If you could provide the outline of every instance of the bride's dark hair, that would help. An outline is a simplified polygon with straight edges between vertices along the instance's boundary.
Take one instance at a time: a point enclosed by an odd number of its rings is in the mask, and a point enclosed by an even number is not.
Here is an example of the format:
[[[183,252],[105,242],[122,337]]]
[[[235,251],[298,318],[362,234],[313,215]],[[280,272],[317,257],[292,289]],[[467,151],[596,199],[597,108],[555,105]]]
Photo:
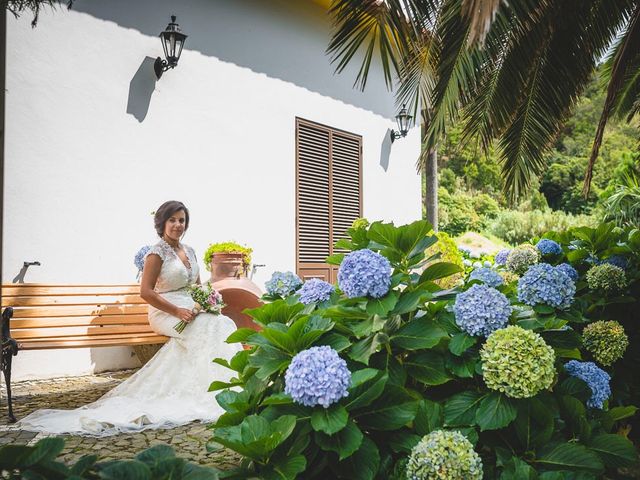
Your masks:
[[[172,200],[164,203],[156,210],[154,218],[156,232],[161,239],[163,236],[166,222],[172,215],[181,210],[185,211],[185,233],[189,225],[189,211],[183,203],[178,201]]]

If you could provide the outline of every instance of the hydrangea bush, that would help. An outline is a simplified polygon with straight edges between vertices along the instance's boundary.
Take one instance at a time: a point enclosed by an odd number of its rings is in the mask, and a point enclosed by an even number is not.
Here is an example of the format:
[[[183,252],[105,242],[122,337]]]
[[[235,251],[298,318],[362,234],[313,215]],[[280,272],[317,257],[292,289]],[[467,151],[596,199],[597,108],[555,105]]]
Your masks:
[[[239,329],[226,340],[247,346],[230,360],[215,360],[235,372],[229,382],[213,381],[211,388],[224,412],[213,425],[212,445],[223,445],[245,457],[236,470],[224,473],[229,478],[328,479],[486,478],[491,479],[541,478],[619,478],[618,467],[633,467],[638,457],[632,441],[637,431],[632,404],[640,405],[637,371],[637,320],[633,316],[638,310],[640,233],[603,226],[545,233],[545,237],[559,244],[563,253],[544,257],[550,264],[538,266],[540,252],[532,245],[515,249],[507,258],[520,274],[497,265],[504,282],[496,289],[483,283],[463,284],[443,291],[442,280],[465,274],[459,264],[439,260],[431,255],[439,239],[425,220],[401,226],[379,222],[354,225],[335,246],[339,253],[326,260],[340,269],[338,289],[322,302],[312,282],[293,295],[273,296],[262,307],[247,311],[261,330]],[[624,295],[604,295],[581,280],[596,261],[621,254],[629,261]],[[603,318],[616,318],[630,338],[626,354],[604,373],[582,365],[598,351],[598,341],[617,329],[589,325]],[[571,290],[571,271],[563,263],[580,273],[576,291]],[[630,429],[629,440],[616,432]],[[518,291],[518,275],[522,275],[522,288]]]
[[[276,297],[286,297],[292,294],[302,286],[302,281],[297,275],[291,272],[274,272],[269,280],[265,283],[265,287],[269,295]]]
[[[530,267],[522,277],[518,281],[517,291],[519,300],[524,303],[531,306],[535,305],[542,304],[557,308],[566,308],[570,306],[573,301],[576,290],[575,284],[571,278],[561,270],[545,263],[541,263]]]
[[[456,324],[464,331],[473,336],[479,335],[488,336],[497,329],[505,327],[512,312],[512,308],[510,303],[506,296],[497,290],[485,285],[475,284],[466,291],[457,295],[454,305],[454,311]]]
[[[508,256],[506,262],[506,268],[519,275],[524,274],[529,267],[539,262],[541,257],[539,250],[531,244],[522,244],[511,251]]]
[[[472,271],[469,277],[469,280],[478,280],[490,287],[498,287],[504,283],[504,280],[500,274],[494,270],[486,267],[479,268]]]
[[[327,301],[335,290],[334,286],[327,282],[316,278],[308,279],[297,292],[300,298],[300,302],[306,305],[309,304]]]
[[[594,408],[603,409],[604,402],[609,399],[611,392],[609,383],[611,379],[610,375],[592,362],[580,362],[576,360],[572,360],[566,363],[564,367],[568,374],[574,377],[578,378],[586,383],[591,391],[591,396],[587,402],[587,406]]]
[[[285,393],[289,394],[296,403],[312,407],[320,404],[325,409],[347,396],[351,380],[351,375],[344,360],[340,358],[337,352],[329,346],[312,347],[297,354],[292,360],[285,374]]]
[[[406,469],[408,480],[436,480],[440,479],[457,480],[483,480],[482,462],[479,456],[474,450],[470,441],[458,431],[435,430],[422,438],[416,446],[412,449]]]
[[[541,391],[550,387],[554,379],[556,371],[554,366],[555,358],[554,350],[548,345],[540,335],[530,330],[526,330],[518,326],[511,326],[498,330],[490,335],[480,352],[482,363],[483,378],[488,388],[502,392],[512,398],[531,398]]]
[[[586,326],[583,331],[583,343],[586,350],[591,353],[597,362],[608,367],[623,357],[626,350],[629,344],[628,338],[622,325],[615,321],[596,321]]]
[[[341,264],[338,273],[338,283],[341,289],[349,298],[369,296],[373,298],[379,298],[385,295],[389,291],[391,280],[391,275],[392,269],[389,260],[380,254],[368,249],[363,249],[349,253]]]
[[[621,291],[627,286],[627,282],[625,272],[622,268],[608,263],[602,263],[602,264],[594,266],[587,271],[586,278],[588,286],[593,290],[600,290],[606,293],[612,293]]]

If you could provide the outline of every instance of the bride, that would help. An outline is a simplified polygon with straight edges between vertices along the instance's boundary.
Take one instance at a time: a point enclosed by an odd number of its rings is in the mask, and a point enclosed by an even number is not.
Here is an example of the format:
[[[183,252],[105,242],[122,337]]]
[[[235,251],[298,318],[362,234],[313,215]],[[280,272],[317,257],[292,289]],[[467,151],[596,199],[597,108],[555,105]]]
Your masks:
[[[197,420],[213,421],[224,412],[208,389],[213,380],[229,380],[233,372],[211,361],[218,356],[229,359],[242,348],[237,344],[228,344],[224,341],[235,329],[235,323],[226,316],[199,313],[186,287],[200,281],[197,260],[193,249],[180,241],[189,226],[189,211],[180,201],[167,201],[155,212],[155,228],[160,239],[147,254],[143,271],[140,296],[149,303],[149,323],[154,331],[171,338],[148,363],[133,375],[95,402],[73,410],[39,410],[22,419],[17,426],[22,429],[56,434],[69,433],[104,436],[153,428],[169,428]],[[173,327],[181,320],[189,323],[182,333],[178,333]]]

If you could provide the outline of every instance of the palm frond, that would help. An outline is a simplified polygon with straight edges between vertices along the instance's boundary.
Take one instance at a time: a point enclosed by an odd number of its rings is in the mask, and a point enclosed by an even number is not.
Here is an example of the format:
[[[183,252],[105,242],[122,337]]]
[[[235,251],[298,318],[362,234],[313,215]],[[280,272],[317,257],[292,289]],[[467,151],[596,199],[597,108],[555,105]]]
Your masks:
[[[468,41],[470,45],[478,44],[482,46],[496,16],[497,11],[503,0],[463,0],[461,9],[461,13],[468,18],[470,29],[468,37]]]
[[[633,61],[640,53],[640,1],[635,6],[634,10],[631,16],[627,30],[618,47],[611,68],[611,75],[607,91],[607,94],[597,129],[585,177],[583,188],[583,193],[586,199],[589,193],[593,173],[593,169],[597,158],[604,134],[604,130],[610,115],[614,107],[618,93],[622,86],[629,67]]]

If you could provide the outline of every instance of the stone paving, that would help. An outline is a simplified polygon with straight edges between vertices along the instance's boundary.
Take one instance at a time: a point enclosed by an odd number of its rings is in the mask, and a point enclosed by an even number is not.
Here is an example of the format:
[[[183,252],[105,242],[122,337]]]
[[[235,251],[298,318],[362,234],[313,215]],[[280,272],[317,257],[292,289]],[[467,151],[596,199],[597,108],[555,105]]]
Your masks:
[[[124,434],[102,438],[65,435],[65,448],[61,455],[63,461],[73,463],[84,454],[98,454],[100,460],[107,460],[132,457],[135,453],[157,444],[167,444],[173,447],[177,455],[198,464],[214,466],[222,470],[232,468],[239,463],[240,457],[235,453],[225,449],[212,453],[207,452],[205,446],[211,436],[206,424],[196,422],[181,427],[165,430],[149,430],[133,434]],[[35,410],[44,408],[57,409],[73,409],[94,401],[132,374],[136,370],[128,370],[78,377],[70,377],[31,381],[13,382],[12,386],[14,415],[19,419]],[[20,444],[33,444],[44,435],[22,430],[7,422],[6,391],[2,382],[0,413],[0,445],[11,443]]]

